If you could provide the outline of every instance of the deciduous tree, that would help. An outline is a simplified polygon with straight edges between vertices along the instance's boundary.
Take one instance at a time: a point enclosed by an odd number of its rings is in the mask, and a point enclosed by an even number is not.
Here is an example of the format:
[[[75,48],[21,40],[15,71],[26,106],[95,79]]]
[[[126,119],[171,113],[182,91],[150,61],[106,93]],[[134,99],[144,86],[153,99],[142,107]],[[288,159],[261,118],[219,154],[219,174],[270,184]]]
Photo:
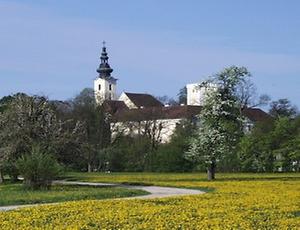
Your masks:
[[[83,155],[87,163],[87,168],[90,173],[94,169],[98,168],[97,163],[97,157],[102,149],[106,148],[110,143],[110,126],[109,121],[107,115],[103,109],[101,105],[97,104],[94,97],[94,93],[92,89],[87,88],[87,89],[82,90],[82,92],[74,98],[72,102],[73,106],[73,110],[72,115],[73,119],[78,121],[82,124],[81,128],[80,143],[81,141],[82,151]]]
[[[209,181],[215,179],[215,171],[218,162],[236,151],[236,146],[242,134],[242,114],[241,116],[242,105],[239,99],[237,90],[241,83],[246,81],[250,75],[247,68],[233,66],[225,69],[222,72],[209,79],[205,84],[211,88],[207,93],[202,110],[199,116],[200,124],[195,136],[191,140],[190,147],[186,154],[187,158],[193,161],[200,162],[205,162],[207,166],[208,177]]]
[[[278,99],[280,100],[271,102],[270,106],[270,110],[269,112],[272,116],[276,118],[279,117],[285,117],[294,118],[297,114],[297,109],[295,105],[294,107],[288,99]]]

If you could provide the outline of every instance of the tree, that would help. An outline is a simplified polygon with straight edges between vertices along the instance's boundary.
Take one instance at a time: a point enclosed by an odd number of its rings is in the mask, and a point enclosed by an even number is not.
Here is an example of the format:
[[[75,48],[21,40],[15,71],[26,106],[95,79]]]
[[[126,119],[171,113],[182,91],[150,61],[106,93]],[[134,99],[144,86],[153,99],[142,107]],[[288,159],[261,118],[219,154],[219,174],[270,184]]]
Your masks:
[[[292,162],[292,170],[297,171],[295,172],[300,172],[300,132],[295,138],[288,143],[288,146],[289,156]]]
[[[7,153],[7,151],[5,151],[5,146],[0,134],[0,183],[3,183],[4,179],[3,173],[3,169],[8,156]],[[6,96],[0,99],[0,130],[2,130],[5,124],[3,115],[4,111],[6,111],[10,102],[12,101],[13,97],[11,96]]]
[[[163,95],[165,96],[159,96],[155,98],[158,99],[162,104],[166,105],[175,106],[173,105],[178,105],[178,102],[172,98],[167,96],[168,95]]]
[[[178,98],[178,102],[179,104],[183,104],[186,105],[187,103],[187,89],[185,85],[184,87],[180,89],[179,93],[177,94]]]
[[[297,114],[297,108],[291,104],[291,102],[287,99],[278,99],[280,100],[271,102],[270,107],[269,113],[274,117],[276,118],[279,117],[285,117],[294,118]]]
[[[274,163],[274,159],[272,151],[272,145],[273,147],[272,138],[272,131],[274,130],[275,124],[273,120],[269,119],[268,120],[257,122],[254,126],[251,132],[247,133],[242,137],[238,146],[238,154],[242,171],[251,172],[260,172],[273,171]]]
[[[4,97],[0,99],[0,113],[3,113],[7,108],[10,102],[12,101],[13,97],[11,96],[4,96]]]
[[[31,97],[23,94],[16,94],[13,98],[8,107],[3,114],[2,119],[2,128],[0,131],[0,135],[2,142],[1,150],[0,150],[5,157],[6,164],[12,178],[16,179],[18,172],[15,164],[17,159],[23,154],[29,151],[34,143],[39,142],[46,148],[50,148],[50,144],[55,137],[59,136],[61,125],[57,120],[46,99],[47,98],[35,96]]]
[[[130,151],[125,152],[129,154],[133,157],[128,161],[133,162],[143,162],[144,166],[141,167],[149,171],[153,170],[152,165],[153,160],[156,156],[155,155],[158,148],[166,139],[169,134],[170,130],[174,124],[167,119],[163,119],[166,117],[167,109],[164,107],[150,107],[137,110],[125,110],[119,113],[115,114],[113,118],[112,129],[112,134],[113,146],[119,139],[124,140],[124,136],[127,136],[128,142],[134,140],[131,148],[127,148],[126,142],[123,142],[125,148]],[[140,156],[144,156],[144,160],[140,160]],[[122,150],[123,147],[119,145]]]
[[[195,128],[195,124],[189,120],[184,120],[177,124],[175,131],[172,135],[170,142],[166,143],[160,145],[155,153],[151,163],[153,171],[168,172],[179,172],[192,171],[194,168],[194,164],[186,159],[185,160],[184,154],[189,148],[189,139],[192,133]]]
[[[243,80],[239,82],[235,88],[235,94],[242,108],[247,108],[252,107],[250,108],[261,106],[266,106],[271,101],[270,96],[269,96],[265,94],[260,95],[257,99],[257,91],[256,87],[252,81],[251,80],[251,75],[248,71],[248,73]]]
[[[24,94],[15,94],[13,97],[7,108],[1,116],[1,127],[0,132],[1,146],[0,150],[1,160],[0,165],[5,166],[12,179],[16,180],[19,173],[16,166],[17,159],[23,155],[30,152],[33,145],[37,144],[45,151],[51,153],[55,157],[62,155],[64,152],[64,146],[68,144],[76,135],[78,126],[73,127],[73,129],[67,130],[65,129],[66,123],[59,120],[47,98],[39,96],[28,96]]]
[[[110,126],[108,118],[103,109],[101,105],[97,104],[94,97],[94,93],[92,89],[87,88],[82,90],[80,94],[75,97],[72,102],[73,107],[72,116],[74,120],[80,121],[81,125],[81,130],[82,132],[79,139],[82,147],[81,151],[87,163],[88,172],[90,172],[94,169],[98,168],[97,163],[97,156],[101,150],[107,147],[110,143]]]
[[[236,152],[236,148],[243,131],[243,121],[241,113],[242,105],[238,97],[237,88],[245,81],[250,77],[250,74],[246,68],[233,66],[225,69],[221,72],[213,77],[203,84],[208,84],[213,87],[207,91],[207,96],[204,102],[203,108],[199,116],[200,123],[197,131],[192,139],[191,137],[190,147],[186,154],[187,159],[197,162],[203,162],[207,165],[208,180],[212,180],[215,179],[215,173],[217,162]]]
[[[241,167],[243,171],[259,172],[288,171],[299,171],[300,154],[299,156],[300,117],[293,119],[286,117],[280,117],[276,119],[269,119],[262,122],[256,123],[252,131],[244,136],[239,144],[239,155],[241,163]]]
[[[291,120],[287,117],[279,117],[275,122],[275,127],[271,134],[272,142],[272,148],[274,157],[276,157],[276,164],[277,162],[276,168],[282,171],[288,172],[294,170],[294,166],[298,164],[299,160],[299,149],[298,140],[300,132],[300,121],[299,116],[296,120]]]

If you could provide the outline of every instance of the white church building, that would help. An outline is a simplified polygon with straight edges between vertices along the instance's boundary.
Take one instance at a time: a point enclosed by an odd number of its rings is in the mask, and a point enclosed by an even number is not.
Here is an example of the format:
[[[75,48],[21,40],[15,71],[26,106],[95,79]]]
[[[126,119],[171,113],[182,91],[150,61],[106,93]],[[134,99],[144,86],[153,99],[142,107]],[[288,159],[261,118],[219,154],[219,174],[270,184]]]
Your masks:
[[[109,113],[111,117],[112,138],[114,138],[117,134],[122,133],[126,135],[130,135],[143,134],[152,135],[151,138],[156,138],[157,142],[165,143],[169,141],[177,126],[182,120],[191,120],[196,119],[197,115],[201,112],[201,107],[203,104],[208,87],[199,87],[199,83],[191,84],[186,84],[187,92],[187,104],[174,106],[164,105],[158,100],[150,94],[123,92],[118,98],[117,93],[117,79],[110,75],[113,71],[108,62],[109,58],[105,46],[103,46],[101,56],[101,62],[97,71],[99,73],[98,77],[94,80],[94,90],[96,102],[103,105],[107,113]],[[258,108],[248,108],[243,110],[244,116],[248,119],[245,125],[246,129],[250,129],[255,122],[270,118],[268,114]],[[213,88],[213,86],[209,86],[209,88]]]

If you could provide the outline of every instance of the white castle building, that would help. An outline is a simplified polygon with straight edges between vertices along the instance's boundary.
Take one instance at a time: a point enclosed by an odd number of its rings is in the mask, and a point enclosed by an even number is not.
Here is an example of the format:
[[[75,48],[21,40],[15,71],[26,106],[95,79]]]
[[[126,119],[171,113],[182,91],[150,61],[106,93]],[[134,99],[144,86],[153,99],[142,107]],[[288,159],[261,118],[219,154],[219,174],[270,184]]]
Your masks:
[[[187,91],[187,101],[186,105],[166,106],[150,94],[138,93],[133,93],[123,92],[118,99],[117,94],[117,79],[110,75],[113,71],[108,62],[109,58],[105,46],[103,46],[101,56],[101,62],[97,71],[99,73],[98,77],[94,80],[94,90],[96,102],[102,104],[105,109],[111,116],[111,120],[112,138],[121,133],[127,135],[133,135],[142,134],[149,135],[154,138],[159,142],[164,143],[169,141],[176,128],[177,124],[184,120],[194,120],[201,111],[207,90],[213,89],[214,85],[204,86],[200,86],[200,83],[188,84],[186,85]],[[243,110],[243,114],[247,119],[245,126],[246,129],[250,129],[255,122],[270,118],[269,115],[260,109],[256,108],[248,108]]]

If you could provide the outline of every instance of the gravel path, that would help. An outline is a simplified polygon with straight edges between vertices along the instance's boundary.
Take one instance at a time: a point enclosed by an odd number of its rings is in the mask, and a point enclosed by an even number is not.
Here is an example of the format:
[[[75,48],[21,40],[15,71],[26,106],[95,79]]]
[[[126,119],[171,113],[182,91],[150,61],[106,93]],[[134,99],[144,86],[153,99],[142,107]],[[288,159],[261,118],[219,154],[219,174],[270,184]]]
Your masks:
[[[87,182],[65,181],[54,181],[54,184],[71,185],[93,186],[102,187],[112,187],[110,186],[121,187],[131,189],[138,189],[146,191],[150,193],[151,194],[132,197],[116,198],[117,199],[145,199],[160,198],[176,196],[191,195],[202,194],[206,192],[194,189],[175,188],[171,187],[149,186],[144,186],[124,185],[108,183],[97,183]],[[7,211],[21,208],[26,207],[30,207],[34,206],[45,205],[46,204],[30,204],[26,205],[18,205],[4,206],[0,206],[0,211]],[[48,203],[47,205],[51,204],[52,205],[59,204],[57,203]]]

